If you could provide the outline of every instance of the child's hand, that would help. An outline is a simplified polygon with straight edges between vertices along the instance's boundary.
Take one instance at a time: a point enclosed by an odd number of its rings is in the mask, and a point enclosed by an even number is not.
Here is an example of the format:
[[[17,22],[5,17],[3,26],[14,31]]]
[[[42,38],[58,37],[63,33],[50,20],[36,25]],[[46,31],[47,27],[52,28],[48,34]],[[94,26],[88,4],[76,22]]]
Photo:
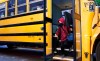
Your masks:
[[[56,35],[53,37],[57,37],[57,38],[59,37],[55,34]]]
[[[58,41],[61,42],[61,40]]]

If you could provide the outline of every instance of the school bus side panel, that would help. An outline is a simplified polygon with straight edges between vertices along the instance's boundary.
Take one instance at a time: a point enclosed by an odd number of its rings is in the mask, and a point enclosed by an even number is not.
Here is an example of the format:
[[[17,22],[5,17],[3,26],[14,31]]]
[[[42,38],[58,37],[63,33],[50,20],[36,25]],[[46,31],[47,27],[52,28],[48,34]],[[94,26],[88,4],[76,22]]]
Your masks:
[[[43,26],[43,13],[39,13],[37,14],[33,14],[24,16],[16,17],[8,19],[4,19],[0,20],[0,41],[1,41],[4,42],[2,41],[7,42],[33,42],[31,43],[36,42],[43,42],[43,28],[42,30]]]

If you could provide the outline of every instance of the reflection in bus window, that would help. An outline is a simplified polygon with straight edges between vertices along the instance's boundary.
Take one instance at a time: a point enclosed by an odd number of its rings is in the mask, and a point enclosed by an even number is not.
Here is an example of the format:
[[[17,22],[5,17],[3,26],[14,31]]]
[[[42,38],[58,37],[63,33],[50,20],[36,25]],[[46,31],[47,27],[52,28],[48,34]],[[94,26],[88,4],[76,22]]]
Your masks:
[[[9,0],[8,5],[8,16],[14,16],[15,14],[15,0]]]
[[[8,8],[16,7],[15,6],[15,0],[9,0],[8,3]]]
[[[5,16],[5,11],[1,11],[0,14],[0,18],[4,18]]]
[[[0,18],[4,18],[5,16],[5,3],[1,3],[3,4],[0,4]]]
[[[26,12],[26,0],[18,0],[18,14],[21,14]]]
[[[18,5],[25,3],[26,3],[26,0],[18,0]]]
[[[36,0],[29,0],[29,1],[36,1]],[[37,0],[38,1],[38,0]]]
[[[15,14],[14,10],[15,12],[14,8],[10,9],[8,11],[8,16],[14,16]]]
[[[26,6],[27,5],[18,7],[18,14],[20,14],[26,12]]]
[[[44,1],[41,0],[41,1],[36,0],[38,1],[34,0],[32,1],[30,1],[30,11],[39,10],[43,9],[44,7]]]

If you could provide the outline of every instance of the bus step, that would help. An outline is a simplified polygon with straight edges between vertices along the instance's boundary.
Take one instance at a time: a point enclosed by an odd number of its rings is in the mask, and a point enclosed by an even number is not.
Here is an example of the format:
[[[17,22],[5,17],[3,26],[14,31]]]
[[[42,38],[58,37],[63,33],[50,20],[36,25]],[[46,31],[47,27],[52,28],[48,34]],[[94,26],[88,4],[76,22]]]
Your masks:
[[[56,48],[57,50],[61,50],[61,48]],[[69,51],[70,50],[66,48],[65,51]],[[74,51],[72,48],[70,51]]]
[[[55,60],[67,61],[74,61],[73,57],[64,56],[66,57],[59,56],[55,56],[54,55],[53,60],[57,61]]]

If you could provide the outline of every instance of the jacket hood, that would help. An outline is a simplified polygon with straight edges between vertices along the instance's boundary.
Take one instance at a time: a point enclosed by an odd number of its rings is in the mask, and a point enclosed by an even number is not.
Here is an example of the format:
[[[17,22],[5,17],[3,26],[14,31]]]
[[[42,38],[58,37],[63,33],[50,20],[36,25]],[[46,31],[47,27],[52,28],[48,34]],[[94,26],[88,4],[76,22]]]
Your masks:
[[[66,22],[64,18],[62,17],[58,20],[58,24],[60,20],[64,26],[65,24],[66,26]]]

